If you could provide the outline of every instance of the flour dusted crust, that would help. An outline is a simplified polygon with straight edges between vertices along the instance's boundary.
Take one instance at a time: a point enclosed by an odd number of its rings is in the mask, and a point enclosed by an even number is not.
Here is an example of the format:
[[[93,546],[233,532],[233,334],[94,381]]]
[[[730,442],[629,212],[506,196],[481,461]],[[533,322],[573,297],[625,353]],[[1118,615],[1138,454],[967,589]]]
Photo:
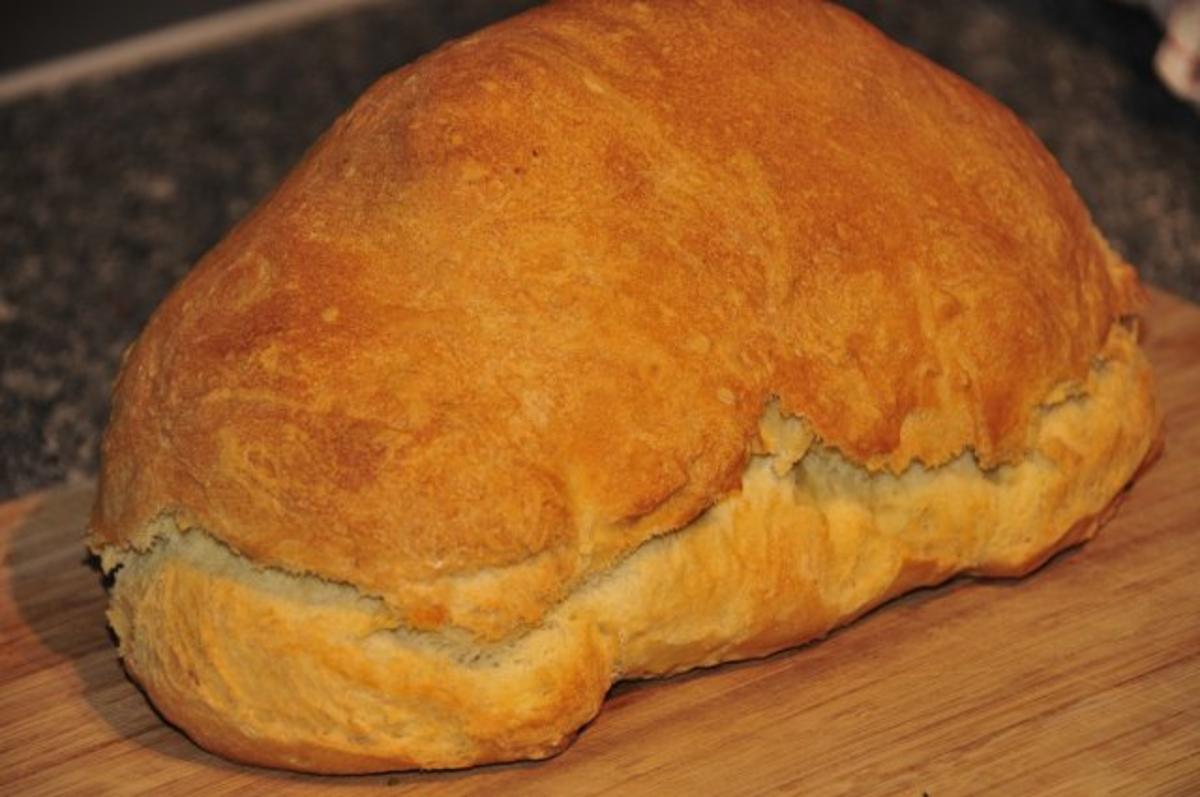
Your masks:
[[[118,383],[89,543],[116,572],[110,616],[127,666],[163,712],[204,746],[246,762],[330,772],[454,766],[552,754],[595,712],[613,679],[668,673],[803,643],[901,591],[963,573],[1017,575],[1091,534],[1151,450],[1159,428],[1148,369],[1130,329],[1139,294],[1134,273],[1105,245],[1064,175],[1034,137],[1001,106],[833,5],[808,0],[611,2],[555,2],[446,47],[380,81],[328,132],[278,190],[200,263],[160,308],[129,355]]]

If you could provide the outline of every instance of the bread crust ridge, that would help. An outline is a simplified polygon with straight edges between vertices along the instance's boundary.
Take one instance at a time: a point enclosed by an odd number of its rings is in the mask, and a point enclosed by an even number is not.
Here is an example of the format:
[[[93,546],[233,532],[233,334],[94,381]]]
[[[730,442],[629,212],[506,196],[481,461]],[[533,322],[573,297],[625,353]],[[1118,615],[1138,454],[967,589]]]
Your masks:
[[[1020,576],[1064,548],[1090,538],[1114,507],[1125,486],[1152,451],[1159,420],[1148,365],[1129,332],[1118,327],[1090,372],[1084,393],[1043,410],[1033,453],[1020,463],[983,471],[969,454],[932,469],[914,465],[902,474],[873,473],[812,440],[789,446],[788,420],[773,408],[760,420],[765,450],[749,463],[737,492],[682,529],[648,541],[610,570],[595,576],[549,610],[539,624],[489,646],[463,631],[428,632],[400,625],[386,603],[350,587],[255,565],[200,530],[160,524],[147,551],[104,548],[105,567],[117,570],[110,617],[127,667],[165,714],[204,747],[237,760],[268,766],[331,773],[453,767],[553,755],[595,714],[614,680],[661,675],[766,654],[822,636],[889,598],[963,574]]]

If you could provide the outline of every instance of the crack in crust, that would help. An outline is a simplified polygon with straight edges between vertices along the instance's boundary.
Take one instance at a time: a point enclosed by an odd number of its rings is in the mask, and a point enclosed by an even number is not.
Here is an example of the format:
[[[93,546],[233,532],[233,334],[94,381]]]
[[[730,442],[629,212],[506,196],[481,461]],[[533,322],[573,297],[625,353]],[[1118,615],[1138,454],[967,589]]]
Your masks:
[[[742,474],[741,489],[683,528],[648,541],[613,567],[582,582],[531,625],[493,642],[459,628],[430,633],[405,625],[385,601],[350,586],[256,565],[199,529],[181,530],[160,522],[147,550],[102,548],[104,570],[116,573],[110,615],[127,667],[167,716],[207,748],[251,763],[329,772],[361,772],[416,767],[451,767],[553,754],[597,711],[608,688],[616,679],[653,676],[764,654],[819,637],[897,594],[960,574],[1017,575],[1037,566],[1056,551],[1092,537],[1141,463],[1151,455],[1159,423],[1148,366],[1130,331],[1116,326],[1082,393],[1047,408],[1039,418],[1034,452],[1021,462],[983,470],[968,452],[935,469],[914,465],[901,474],[872,473],[812,439],[804,424],[769,408],[761,420],[763,448]],[[283,656],[290,664],[283,673],[273,664]]]

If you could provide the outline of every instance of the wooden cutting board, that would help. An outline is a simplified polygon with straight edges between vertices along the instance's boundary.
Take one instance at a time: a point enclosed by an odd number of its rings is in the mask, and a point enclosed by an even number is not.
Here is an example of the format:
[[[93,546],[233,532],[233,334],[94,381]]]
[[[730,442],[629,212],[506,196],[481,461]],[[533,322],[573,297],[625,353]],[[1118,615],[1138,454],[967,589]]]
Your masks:
[[[1115,520],[1090,545],[1058,557],[1033,576],[1020,581],[958,581],[896,600],[819,643],[754,662],[729,665],[672,679],[616,687],[600,715],[565,753],[550,761],[453,772],[334,778],[295,775],[232,765],[202,751],[157,716],[120,669],[104,620],[105,597],[99,574],[86,558],[80,540],[92,493],[88,486],[70,487],[0,505],[0,794],[325,794],[334,791],[439,794],[744,794],[765,793],[927,795],[1200,795],[1200,308],[1163,294],[1154,294],[1147,345],[1157,368],[1167,420],[1166,454],[1136,486]]]

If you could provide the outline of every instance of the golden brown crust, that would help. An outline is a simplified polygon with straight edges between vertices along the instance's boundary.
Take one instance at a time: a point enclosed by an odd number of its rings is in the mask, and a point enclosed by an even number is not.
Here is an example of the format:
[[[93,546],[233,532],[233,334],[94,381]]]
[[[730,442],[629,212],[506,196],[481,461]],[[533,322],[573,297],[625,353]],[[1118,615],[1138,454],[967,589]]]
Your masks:
[[[741,489],[752,455],[770,448],[759,428],[765,410],[803,421],[805,434],[867,477],[950,467],[965,457],[992,471],[1030,463],[1044,412],[1086,389],[1091,364],[1138,301],[1137,277],[1106,245],[1052,157],[1006,109],[841,9],[815,0],[613,2],[570,0],[543,7],[451,45],[379,81],[337,122],[275,193],[206,257],[159,309],[127,358],[115,394],[90,542],[97,551],[147,551],[167,529],[198,529],[256,565],[352,586],[378,603],[384,626],[504,645],[544,627],[549,615],[651,543],[672,537]],[[190,705],[179,710],[206,744],[247,759],[276,742],[222,742],[226,721]],[[833,617],[806,615],[805,622],[764,631],[773,646]],[[537,744],[500,739],[491,757],[550,749],[543,727]],[[1137,449],[1152,424],[1133,419],[1125,443]],[[464,761],[487,760],[479,734]],[[566,713],[573,720],[596,709],[597,698]],[[459,760],[445,751],[427,756],[441,767]],[[170,689],[147,686],[168,707]],[[321,752],[296,753],[320,768]],[[1011,550],[1013,568],[1032,560]]]
[[[161,308],[130,355],[118,386],[93,530],[96,543],[145,543],[143,528],[162,511],[173,511],[261,562],[357,584],[429,628],[453,621],[493,638],[529,622],[580,579],[652,537],[685,523],[737,485],[763,408],[773,397],[854,461],[899,472],[914,459],[934,466],[970,449],[988,466],[1025,455],[1032,413],[1061,384],[1078,382],[1113,321],[1130,310],[1129,288],[1109,277],[1111,259],[1061,170],[1009,111],[836,7],[814,2],[582,2],[554,4],[458,42],[380,81],[334,126],[272,198],[210,254]],[[452,584],[462,574],[505,566],[517,573],[503,605],[479,606]]]

